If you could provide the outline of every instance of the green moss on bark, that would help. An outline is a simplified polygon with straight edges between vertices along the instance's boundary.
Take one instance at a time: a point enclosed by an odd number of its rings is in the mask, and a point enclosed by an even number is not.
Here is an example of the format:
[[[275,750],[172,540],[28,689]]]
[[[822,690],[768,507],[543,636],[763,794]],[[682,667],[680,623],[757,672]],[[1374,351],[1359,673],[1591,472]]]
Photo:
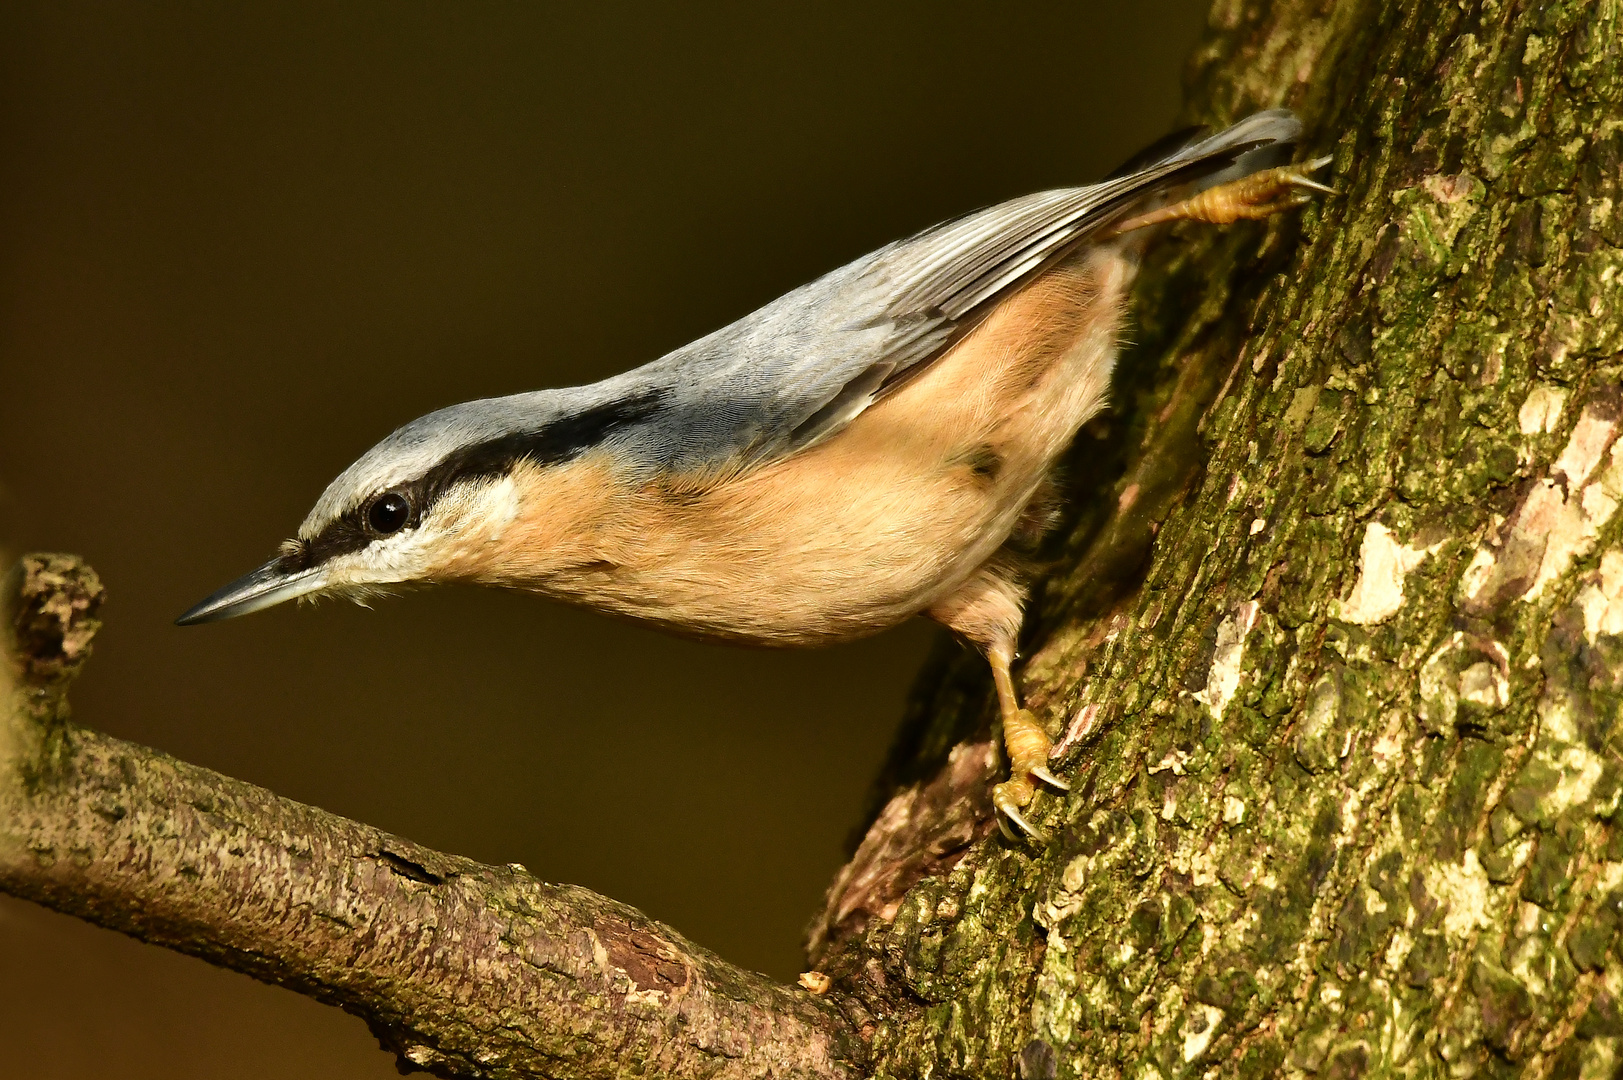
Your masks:
[[[1310,151],[1331,153],[1337,195],[1289,220],[1215,236],[1190,228],[1152,254],[1139,289],[1139,344],[1128,356],[1105,454],[1092,442],[1077,487],[1093,500],[1075,516],[1028,633],[1022,691],[1062,741],[1073,793],[1035,808],[1054,840],[1032,848],[990,837],[825,961],[847,991],[897,994],[874,1040],[881,1075],[1136,1077],[1321,1075],[1607,1076],[1623,1058],[1623,965],[1615,953],[1623,883],[1623,838],[1615,823],[1623,774],[1623,456],[1616,450],[1623,402],[1623,5],[1279,1],[1261,8],[1221,0],[1190,74],[1197,119],[1220,122],[1281,102],[1304,115]],[[967,659],[933,682],[891,776],[927,776],[951,742],[985,728],[992,711],[982,676]]]

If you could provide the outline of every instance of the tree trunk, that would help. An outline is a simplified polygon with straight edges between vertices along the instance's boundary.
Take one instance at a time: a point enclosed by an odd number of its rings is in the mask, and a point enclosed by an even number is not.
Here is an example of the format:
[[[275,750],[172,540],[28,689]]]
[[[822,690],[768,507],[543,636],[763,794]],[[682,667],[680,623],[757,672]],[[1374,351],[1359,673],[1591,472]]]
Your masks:
[[[1157,249],[1138,290],[1140,345],[1127,356],[1122,410],[1072,455],[1074,484],[1103,490],[1070,530],[1027,632],[1022,690],[1057,738],[1055,763],[1074,789],[1036,809],[1054,841],[1041,849],[1003,842],[956,795],[977,797],[996,762],[985,743],[991,699],[973,657],[939,660],[887,776],[891,798],[834,889],[810,947],[839,989],[920,1007],[875,1014],[874,1053],[885,1075],[1132,1077],[1404,1074],[1598,1076],[1623,1068],[1623,965],[1612,950],[1623,902],[1623,829],[1616,820],[1623,769],[1623,529],[1614,513],[1623,494],[1623,316],[1623,9],[1617,2],[1544,4],[1219,1],[1190,74],[1196,120],[1225,123],[1266,105],[1297,108],[1339,191],[1292,222],[1217,236],[1197,227]]]
[[[987,789],[999,773],[989,679],[977,658],[946,651],[931,664],[875,798],[873,822],[811,931],[809,993],[765,984],[611,901],[432,852],[66,724],[54,704],[60,671],[24,667],[0,832],[0,887],[299,989],[364,1015],[407,1064],[454,1076],[812,1076],[1241,1077],[1314,1074],[1613,1076],[1623,1065],[1623,963],[1612,948],[1623,910],[1623,516],[1623,82],[1623,2],[1429,5],[1409,0],[1219,0],[1191,73],[1192,120],[1220,123],[1281,103],[1298,110],[1339,194],[1265,226],[1179,227],[1147,260],[1114,413],[1084,433],[1070,460],[1071,512],[1028,620],[1021,691],[1056,736],[1055,766],[1073,788],[1033,806],[1047,844],[1007,842],[993,827]],[[232,870],[244,850],[281,874],[274,883]],[[57,638],[76,641],[66,606]]]

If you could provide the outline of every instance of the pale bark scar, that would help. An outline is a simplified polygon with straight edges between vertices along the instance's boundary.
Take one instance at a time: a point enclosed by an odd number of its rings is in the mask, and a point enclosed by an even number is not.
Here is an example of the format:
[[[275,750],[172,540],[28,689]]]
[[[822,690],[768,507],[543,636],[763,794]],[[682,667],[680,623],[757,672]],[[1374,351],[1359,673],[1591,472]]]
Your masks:
[[[685,990],[690,980],[690,973],[673,946],[654,935],[615,919],[598,919],[593,928],[604,950],[608,963],[624,972],[638,993],[673,993]]]
[[[1398,542],[1391,530],[1379,522],[1370,522],[1366,527],[1359,558],[1359,575],[1348,598],[1340,602],[1339,617],[1342,621],[1359,625],[1374,625],[1384,621],[1400,611],[1404,601],[1406,578],[1439,544],[1417,549]]]
[[[1219,624],[1213,658],[1205,687],[1193,696],[1205,705],[1218,720],[1237,691],[1240,683],[1246,638],[1255,624],[1260,608],[1259,602],[1253,600],[1242,603]]]
[[[1592,551],[1601,529],[1612,517],[1623,498],[1623,443],[1618,442],[1619,408],[1611,399],[1590,402],[1577,419],[1569,440],[1545,477],[1533,483],[1504,524],[1483,541],[1460,582],[1468,611],[1483,612],[1515,599],[1537,601],[1547,584],[1560,578],[1574,561]]]

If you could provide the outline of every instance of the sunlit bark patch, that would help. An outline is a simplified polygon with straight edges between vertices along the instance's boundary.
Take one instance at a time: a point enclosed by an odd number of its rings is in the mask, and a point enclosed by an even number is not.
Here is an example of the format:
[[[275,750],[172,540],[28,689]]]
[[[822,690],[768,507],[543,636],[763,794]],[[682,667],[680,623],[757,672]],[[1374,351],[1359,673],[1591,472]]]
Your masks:
[[[1563,450],[1544,477],[1532,483],[1509,516],[1483,540],[1461,581],[1466,610],[1483,614],[1515,599],[1535,602],[1550,583],[1560,578],[1575,560],[1590,554],[1601,530],[1614,515],[1623,496],[1623,445],[1616,440],[1619,424],[1615,403],[1604,399],[1585,406]]]
[[[1390,529],[1378,522],[1370,522],[1366,527],[1359,558],[1359,575],[1348,598],[1340,603],[1339,616],[1342,621],[1362,625],[1378,624],[1396,614],[1404,602],[1405,577],[1441,544],[1418,549],[1399,543]]]
[[[1584,616],[1585,638],[1593,645],[1600,635],[1623,635],[1623,551],[1611,550],[1603,554],[1599,568],[1582,587],[1577,599]]]
[[[1555,431],[1566,402],[1567,392],[1563,387],[1541,384],[1532,389],[1518,411],[1518,425],[1522,434],[1529,436]]]
[[[1256,601],[1248,601],[1241,604],[1219,624],[1213,659],[1205,687],[1193,696],[1208,707],[1214,718],[1220,719],[1238,689],[1241,680],[1245,641],[1256,621],[1260,606]]]

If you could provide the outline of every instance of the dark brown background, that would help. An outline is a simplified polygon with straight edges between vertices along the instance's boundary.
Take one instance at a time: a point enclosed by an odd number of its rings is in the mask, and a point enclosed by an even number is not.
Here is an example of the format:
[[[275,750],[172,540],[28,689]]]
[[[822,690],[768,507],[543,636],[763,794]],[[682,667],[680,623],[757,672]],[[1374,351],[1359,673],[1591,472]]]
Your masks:
[[[922,624],[826,653],[762,653],[696,645],[522,597],[463,590],[416,594],[369,611],[331,604],[183,631],[169,624],[180,610],[269,555],[336,471],[398,423],[452,401],[602,377],[656,356],[885,241],[989,201],[1098,176],[1168,126],[1178,103],[1178,71],[1202,24],[1201,0],[1017,5],[712,5],[697,11],[609,5],[4,5],[0,25],[0,545],[78,551],[98,566],[111,593],[106,629],[74,701],[81,721],[445,849],[586,885],[637,905],[733,960],[788,979],[798,970],[800,930],[834,870],[932,631]],[[21,903],[0,899],[0,1074],[22,1077],[388,1077],[394,1072],[358,1019]]]

